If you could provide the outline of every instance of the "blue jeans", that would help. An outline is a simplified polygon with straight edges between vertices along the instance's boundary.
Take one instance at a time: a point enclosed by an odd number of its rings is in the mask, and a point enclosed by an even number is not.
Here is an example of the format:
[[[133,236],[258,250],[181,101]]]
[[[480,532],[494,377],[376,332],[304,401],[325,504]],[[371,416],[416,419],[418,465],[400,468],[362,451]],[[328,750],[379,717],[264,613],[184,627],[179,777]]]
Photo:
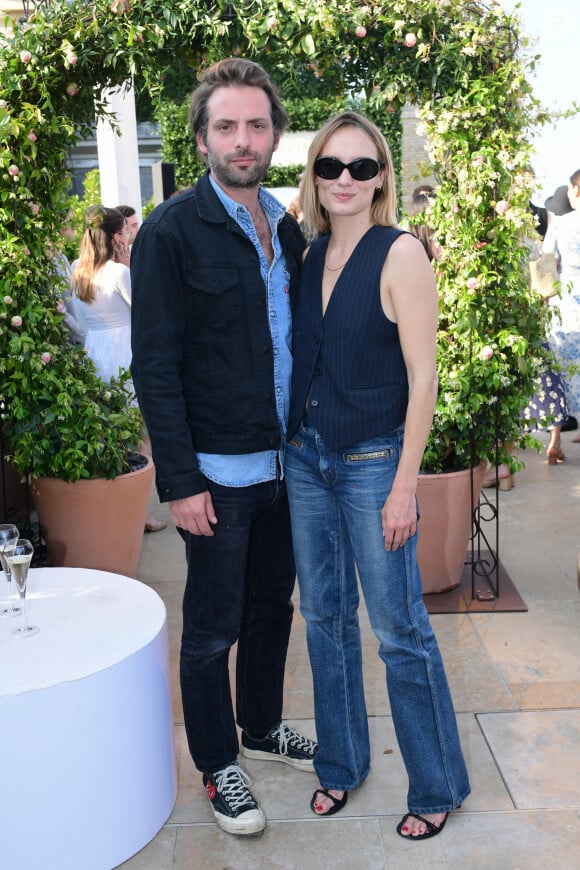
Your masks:
[[[293,613],[291,598],[295,581],[295,572],[287,495],[284,483],[280,479],[237,489],[207,481],[218,521],[213,537],[196,536],[180,529],[186,548],[188,572],[183,604],[183,626],[180,672],[185,727],[191,754],[197,769],[210,774],[235,761],[240,748],[235,723],[255,737],[261,737],[282,720],[284,671]],[[238,641],[236,665],[236,719],[234,715],[228,668],[230,648]]]
[[[370,770],[370,753],[358,613],[359,600],[356,563],[371,625],[380,643],[379,653],[387,668],[387,686],[395,730],[409,780],[408,807],[411,812],[434,813],[448,811],[460,805],[470,791],[453,706],[438,646],[423,602],[421,582],[416,556],[416,535],[396,551],[385,551],[380,512],[391,488],[402,448],[403,429],[335,452],[327,449],[317,430],[302,426],[287,445],[285,456],[285,472],[290,504],[301,610],[307,625],[307,640],[313,675],[316,725],[319,748],[314,762],[322,787],[349,791],[359,786]]]

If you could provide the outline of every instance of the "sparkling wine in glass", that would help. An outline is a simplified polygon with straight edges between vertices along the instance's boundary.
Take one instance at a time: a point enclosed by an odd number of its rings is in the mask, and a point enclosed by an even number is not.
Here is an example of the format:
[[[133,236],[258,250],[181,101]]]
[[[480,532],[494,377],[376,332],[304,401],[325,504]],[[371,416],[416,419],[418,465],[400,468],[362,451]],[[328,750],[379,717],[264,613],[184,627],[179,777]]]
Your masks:
[[[28,615],[26,595],[28,572],[34,549],[31,543],[26,539],[18,539],[11,552],[6,555],[9,567],[21,600],[23,604],[24,624],[12,630],[11,634],[23,637],[28,637],[38,634],[40,630],[38,626],[30,625],[28,621]]]
[[[19,535],[18,528],[12,524],[0,524],[0,560],[7,586],[8,594],[7,604],[0,609],[0,615],[11,617],[21,613],[23,608],[13,605],[12,598],[11,572],[7,560],[7,556],[13,549],[18,539]]]

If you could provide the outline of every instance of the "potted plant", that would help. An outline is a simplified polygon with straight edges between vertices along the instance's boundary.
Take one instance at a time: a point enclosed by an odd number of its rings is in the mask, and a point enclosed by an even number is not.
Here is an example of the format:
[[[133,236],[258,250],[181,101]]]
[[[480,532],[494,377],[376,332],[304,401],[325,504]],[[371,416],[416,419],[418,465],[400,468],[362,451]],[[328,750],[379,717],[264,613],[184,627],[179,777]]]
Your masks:
[[[513,473],[524,466],[512,450],[541,447],[536,438],[522,428],[522,413],[533,391],[535,379],[546,360],[545,337],[549,312],[539,296],[528,288],[526,273],[527,249],[522,246],[522,233],[533,231],[527,205],[530,197],[529,174],[523,163],[506,170],[499,156],[490,152],[485,158],[477,152],[471,156],[472,174],[469,181],[456,174],[449,157],[435,168],[442,181],[436,200],[419,218],[435,229],[443,251],[436,265],[440,302],[437,360],[439,388],[433,423],[418,483],[418,499],[421,517],[418,551],[425,593],[444,592],[460,584],[465,556],[472,529],[472,513],[478,503],[486,467],[505,463]],[[433,153],[447,153],[447,136],[434,136]],[[484,135],[475,122],[468,138]],[[518,144],[514,134],[513,150]]]
[[[3,343],[7,351],[0,359],[2,415],[1,419],[4,447],[12,467],[30,482],[35,505],[52,562],[56,565],[92,567],[136,576],[153,470],[151,461],[137,453],[142,439],[142,418],[134,404],[127,373],[107,385],[98,378],[93,364],[80,346],[72,344],[63,324],[63,305],[58,293],[59,280],[51,258],[44,258],[44,275],[17,295],[0,294],[0,319]]]

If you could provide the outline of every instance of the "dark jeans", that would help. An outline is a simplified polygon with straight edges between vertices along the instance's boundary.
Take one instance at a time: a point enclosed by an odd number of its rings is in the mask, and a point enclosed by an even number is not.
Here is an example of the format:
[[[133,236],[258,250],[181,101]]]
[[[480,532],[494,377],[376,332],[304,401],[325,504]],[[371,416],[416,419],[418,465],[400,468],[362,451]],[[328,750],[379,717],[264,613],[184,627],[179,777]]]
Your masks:
[[[234,762],[240,748],[235,723],[254,736],[262,737],[282,719],[284,669],[293,613],[291,598],[295,580],[295,571],[287,496],[284,481],[275,481],[239,488],[226,487],[207,481],[218,521],[213,537],[196,536],[180,530],[186,545],[188,573],[183,603],[183,627],[180,673],[185,726],[191,755],[197,768],[208,774]],[[229,651],[238,641],[236,669],[236,719],[233,709],[228,667]]]

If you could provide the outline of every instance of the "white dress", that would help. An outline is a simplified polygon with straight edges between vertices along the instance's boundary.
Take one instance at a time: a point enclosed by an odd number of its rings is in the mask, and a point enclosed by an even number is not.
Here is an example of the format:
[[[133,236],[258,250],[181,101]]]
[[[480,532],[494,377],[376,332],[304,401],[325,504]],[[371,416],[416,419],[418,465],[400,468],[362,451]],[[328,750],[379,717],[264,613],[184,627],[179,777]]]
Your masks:
[[[543,246],[543,250],[555,250],[561,261],[561,298],[553,297],[549,302],[559,309],[561,321],[556,316],[551,325],[550,343],[558,361],[565,366],[580,365],[580,209],[567,214],[553,218]],[[564,370],[562,377],[565,387],[569,413],[576,415],[580,414],[580,374],[570,374]]]
[[[106,382],[119,375],[119,368],[129,369],[131,362],[131,293],[130,270],[125,265],[109,260],[98,272],[95,279],[96,296],[93,302],[89,303],[82,302],[75,294],[73,298],[75,316],[86,327],[85,347],[96,368],[99,375]]]

